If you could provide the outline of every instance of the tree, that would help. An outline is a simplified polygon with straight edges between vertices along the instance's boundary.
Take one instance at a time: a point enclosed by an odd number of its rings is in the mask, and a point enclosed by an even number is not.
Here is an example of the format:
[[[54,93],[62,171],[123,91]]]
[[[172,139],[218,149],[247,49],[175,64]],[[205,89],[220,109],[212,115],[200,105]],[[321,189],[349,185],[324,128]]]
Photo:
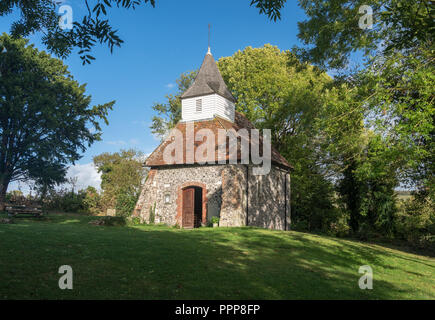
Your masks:
[[[401,181],[409,187],[423,189],[428,188],[430,197],[435,200],[435,163],[434,159],[435,149],[435,95],[433,89],[435,85],[435,62],[433,50],[420,47],[404,52],[396,51],[386,56],[377,56],[366,69],[358,73],[358,85],[360,89],[360,96],[365,98],[369,124],[378,134],[382,135],[386,147],[382,156],[384,160],[389,162],[397,170],[397,174]]]
[[[433,43],[435,5],[434,1],[422,0],[334,0],[329,1],[315,0],[300,0],[299,4],[304,9],[308,19],[298,23],[299,29],[298,36],[306,46],[298,50],[301,56],[313,63],[328,68],[343,68],[349,63],[349,54],[361,49],[367,57],[378,53],[387,54],[392,50],[406,50]],[[371,14],[372,26],[364,15]],[[361,29],[360,24],[361,18],[365,24]]]
[[[247,47],[242,51],[235,52],[232,56],[219,59],[218,67],[228,87],[237,100],[236,109],[244,114],[259,128],[267,128],[272,130],[272,138],[275,146],[286,154],[285,148],[297,148],[295,144],[301,145],[310,142],[306,135],[314,136],[314,120],[321,110],[323,92],[332,80],[328,75],[309,64],[300,62],[292,52],[279,50],[276,46],[267,44],[260,48]]]
[[[24,39],[14,39],[4,33],[0,38],[0,141],[1,145],[0,156],[0,204],[4,203],[5,195],[10,182],[30,179],[35,181],[37,185],[44,185],[48,186],[65,181],[67,164],[72,163],[80,158],[80,152],[84,152],[93,142],[100,139],[101,132],[100,119],[107,123],[106,117],[114,102],[90,107],[91,97],[85,94],[85,85],[80,85],[75,81],[62,61],[53,58],[44,52],[40,52],[31,45],[27,45],[28,41]]]
[[[118,30],[114,30],[108,18],[110,11],[114,7],[134,10],[139,6],[149,4],[154,8],[156,4],[156,0],[84,0],[87,10],[87,14],[80,20],[74,20],[72,30],[65,29],[61,29],[59,25],[59,15],[56,6],[62,3],[58,0],[2,0],[0,4],[0,16],[4,16],[12,13],[16,9],[20,14],[20,19],[12,24],[10,32],[15,37],[20,36],[25,37],[33,33],[39,32],[43,34],[42,41],[52,53],[64,58],[71,54],[72,50],[76,48],[84,64],[90,63],[94,58],[90,53],[97,42],[106,44],[112,53],[114,46],[120,47],[124,41],[118,36]],[[258,8],[260,13],[267,15],[270,19],[275,21],[280,18],[280,11],[287,0],[251,0],[251,6]]]
[[[153,117],[152,122],[151,129],[152,133],[161,138],[163,138],[168,133],[170,129],[174,127],[181,118],[181,102],[180,98],[183,93],[187,90],[194,79],[196,77],[197,71],[191,71],[182,74],[176,81],[178,88],[178,92],[174,95],[170,94],[165,96],[168,102],[164,103],[155,103],[152,107],[157,113],[158,115]]]
[[[435,65],[433,43],[435,2],[425,0],[385,0],[353,1],[345,0],[319,1],[299,1],[309,18],[299,24],[299,37],[306,46],[298,51],[303,57],[325,68],[331,67],[342,68],[347,66],[350,54],[361,49],[367,59],[365,64],[361,70],[349,72],[343,80],[353,91],[351,108],[344,108],[342,114],[335,115],[346,120],[349,110],[358,110],[363,117],[366,127],[372,129],[374,134],[361,150],[351,154],[360,155],[364,152],[371,155],[343,164],[348,177],[359,185],[353,190],[360,190],[363,194],[353,194],[352,198],[358,198],[362,204],[384,199],[385,207],[391,208],[391,189],[399,183],[424,191],[423,193],[435,200],[435,167],[434,163],[435,145],[435,113],[433,88],[435,84]],[[373,14],[373,24],[371,28],[360,28],[359,21],[365,17],[358,11],[362,5],[369,6]],[[363,197],[370,197],[370,188],[364,183],[369,181],[377,190],[370,201]],[[354,202],[355,211],[361,214],[368,211]]]
[[[104,153],[94,157],[93,161],[98,170],[101,174],[101,187],[103,191],[102,198],[102,203],[107,207],[117,208],[117,212],[126,215],[131,214],[141,191],[141,187],[147,172],[143,169],[144,155],[138,151],[131,149],[113,153]]]

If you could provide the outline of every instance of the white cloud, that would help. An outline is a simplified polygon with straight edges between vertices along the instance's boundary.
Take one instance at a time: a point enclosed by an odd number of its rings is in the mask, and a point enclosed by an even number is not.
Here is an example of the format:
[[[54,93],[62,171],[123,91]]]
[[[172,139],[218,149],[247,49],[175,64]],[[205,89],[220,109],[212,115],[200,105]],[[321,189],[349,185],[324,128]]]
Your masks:
[[[97,190],[101,190],[100,186],[101,182],[101,174],[97,172],[97,170],[92,162],[85,164],[78,164],[70,166],[67,171],[66,177],[67,179],[75,177],[77,178],[76,190],[85,189],[89,186],[94,186]],[[14,190],[21,190],[26,196],[30,193],[33,186],[34,186],[34,182],[30,181],[25,182],[14,182],[10,184],[8,188],[8,192]],[[72,188],[67,182],[61,187]]]
[[[141,125],[143,127],[149,127],[151,123],[146,121],[141,120],[143,121],[141,121],[136,120],[132,121],[132,124],[137,125]]]
[[[67,173],[67,178],[76,177],[77,179],[77,183],[76,187],[78,190],[87,188],[88,186],[92,186],[99,190],[101,182],[101,174],[97,172],[97,170],[92,162],[85,164],[77,164],[69,167]]]
[[[112,145],[125,145],[127,144],[126,141],[122,140],[118,140],[114,141],[106,141],[107,144]]]
[[[175,84],[173,83],[168,83],[167,85],[166,83],[166,88],[167,88],[171,89],[175,87]]]

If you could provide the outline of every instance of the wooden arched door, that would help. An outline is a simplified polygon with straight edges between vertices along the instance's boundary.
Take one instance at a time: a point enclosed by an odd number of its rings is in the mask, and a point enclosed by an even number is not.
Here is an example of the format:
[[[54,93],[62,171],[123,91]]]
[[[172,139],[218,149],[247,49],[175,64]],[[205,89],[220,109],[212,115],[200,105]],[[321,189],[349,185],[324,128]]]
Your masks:
[[[182,209],[182,228],[196,228],[201,226],[202,221],[203,199],[202,195],[203,191],[201,187],[194,186],[190,186],[183,189],[182,204],[183,204]]]
[[[194,205],[195,201],[194,200],[195,190],[192,186],[187,188],[183,189],[183,209],[182,216],[183,228],[193,228],[194,226]]]

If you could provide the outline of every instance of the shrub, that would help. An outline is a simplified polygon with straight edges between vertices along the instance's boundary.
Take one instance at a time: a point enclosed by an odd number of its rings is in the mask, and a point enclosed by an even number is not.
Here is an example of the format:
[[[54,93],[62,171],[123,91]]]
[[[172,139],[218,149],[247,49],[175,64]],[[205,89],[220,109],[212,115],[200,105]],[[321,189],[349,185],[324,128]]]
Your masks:
[[[399,212],[395,221],[396,236],[401,239],[405,240],[417,247],[424,248],[435,248],[435,205],[428,196],[426,197],[416,194],[413,199],[403,200],[402,201],[399,207]]]
[[[121,193],[117,195],[116,202],[116,213],[118,216],[127,217],[131,216],[134,210],[138,197],[128,192],[121,192]]]
[[[365,241],[372,239],[379,238],[380,235],[377,233],[372,225],[366,221],[360,223],[357,231],[355,234],[358,239]]]
[[[325,224],[323,232],[331,236],[341,237],[345,237],[349,235],[350,233],[350,226],[349,226],[347,217],[344,214],[339,216]]]
[[[130,217],[134,210],[138,197],[134,194],[128,191],[121,191],[116,197],[116,215],[124,217]]]
[[[5,202],[22,202],[25,198],[22,192],[18,190],[13,190],[9,192],[8,191],[5,198]]]
[[[218,224],[220,220],[219,217],[215,216],[214,215],[211,219],[212,224]]]
[[[76,213],[81,212],[86,212],[85,208],[84,201],[86,195],[86,191],[80,191],[76,193],[72,191],[67,191],[64,189],[62,189],[58,191],[54,190],[51,190],[49,196],[48,194],[44,200],[44,208],[50,210],[57,210],[65,212],[72,212]]]
[[[83,205],[86,211],[92,214],[97,214],[102,211],[101,210],[101,197],[97,190],[93,187],[89,186],[85,191],[85,196],[83,200]]]
[[[305,172],[299,168],[292,173],[291,204],[292,229],[302,231],[326,231],[331,223],[336,222],[336,217],[339,212],[336,212],[334,191],[333,184],[327,180],[313,168]]]
[[[141,225],[142,223],[141,224],[141,219],[138,217],[131,217],[128,219],[128,223],[131,225]]]

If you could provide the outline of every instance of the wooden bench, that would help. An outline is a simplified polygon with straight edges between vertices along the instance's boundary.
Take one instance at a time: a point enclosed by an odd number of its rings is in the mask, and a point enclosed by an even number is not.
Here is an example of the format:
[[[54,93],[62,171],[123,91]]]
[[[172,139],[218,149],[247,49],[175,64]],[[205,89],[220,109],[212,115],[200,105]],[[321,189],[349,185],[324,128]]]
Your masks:
[[[16,216],[20,214],[30,214],[36,217],[40,217],[43,215],[42,208],[40,205],[30,205],[10,204],[6,204],[5,209],[9,216]]]

